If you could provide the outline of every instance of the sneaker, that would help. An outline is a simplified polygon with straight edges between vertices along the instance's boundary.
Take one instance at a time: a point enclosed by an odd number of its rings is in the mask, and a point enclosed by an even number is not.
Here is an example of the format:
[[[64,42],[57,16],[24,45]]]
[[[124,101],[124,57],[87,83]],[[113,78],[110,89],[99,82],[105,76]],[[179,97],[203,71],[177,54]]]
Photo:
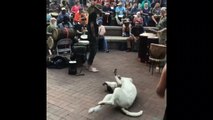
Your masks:
[[[109,53],[109,50],[105,50],[106,53]]]
[[[88,71],[93,72],[95,72],[93,73],[100,71],[95,68],[91,66],[88,68]]]
[[[156,67],[156,72],[159,71],[159,67]]]
[[[129,48],[125,51],[127,52],[131,52],[131,49]]]

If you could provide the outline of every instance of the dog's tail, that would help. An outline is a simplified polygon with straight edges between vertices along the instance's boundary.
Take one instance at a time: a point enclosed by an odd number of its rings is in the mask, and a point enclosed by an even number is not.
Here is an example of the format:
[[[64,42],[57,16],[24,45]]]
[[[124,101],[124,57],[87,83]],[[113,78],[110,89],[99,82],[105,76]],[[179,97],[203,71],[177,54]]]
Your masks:
[[[131,112],[125,109],[126,108],[121,108],[122,111],[127,115],[133,117],[137,117],[142,115],[143,113],[143,111],[142,110],[138,112]]]

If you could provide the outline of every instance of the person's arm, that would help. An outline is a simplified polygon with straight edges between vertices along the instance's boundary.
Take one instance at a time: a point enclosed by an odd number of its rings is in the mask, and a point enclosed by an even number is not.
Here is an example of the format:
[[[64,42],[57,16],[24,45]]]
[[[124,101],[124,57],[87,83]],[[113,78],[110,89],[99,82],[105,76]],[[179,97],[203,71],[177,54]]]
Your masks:
[[[164,98],[165,94],[166,87],[166,83],[167,73],[166,75],[167,71],[167,66],[166,63],[162,71],[159,83],[158,84],[156,90],[157,95],[162,98]]]
[[[159,0],[160,6],[162,5],[162,0]]]
[[[105,27],[103,25],[103,37],[105,35],[106,31]]]
[[[159,32],[163,32],[167,30],[167,28],[164,28],[158,31]]]
[[[49,31],[51,31],[50,29],[50,25],[48,25],[47,29],[46,27],[46,32],[48,33],[52,33]]]

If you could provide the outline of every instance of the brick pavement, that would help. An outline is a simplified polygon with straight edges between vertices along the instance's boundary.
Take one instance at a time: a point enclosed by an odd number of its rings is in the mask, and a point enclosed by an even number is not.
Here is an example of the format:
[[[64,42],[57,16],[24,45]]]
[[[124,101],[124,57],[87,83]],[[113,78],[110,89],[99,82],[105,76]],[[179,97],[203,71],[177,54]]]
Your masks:
[[[155,88],[159,80],[160,74],[155,72],[152,76],[148,71],[149,69],[148,65],[138,62],[137,57],[137,53],[131,52],[128,53],[124,51],[113,50],[108,53],[98,52],[94,61],[94,66],[96,67],[101,71],[98,73],[92,73],[87,71],[83,67],[83,73],[85,73],[85,76],[74,76],[68,75],[68,69],[47,69],[47,119],[50,120],[161,120],[163,116],[165,108],[165,100],[158,97],[155,92]],[[130,109],[130,111],[138,111],[142,109],[144,112],[142,116],[134,118],[125,115],[117,108],[110,106],[106,106],[100,111],[96,113],[90,114],[87,113],[89,108],[95,106],[107,94],[105,91],[106,88],[101,85],[105,81],[115,81],[113,71],[117,67],[118,72],[121,76],[132,77],[138,91],[138,94],[134,104]]]

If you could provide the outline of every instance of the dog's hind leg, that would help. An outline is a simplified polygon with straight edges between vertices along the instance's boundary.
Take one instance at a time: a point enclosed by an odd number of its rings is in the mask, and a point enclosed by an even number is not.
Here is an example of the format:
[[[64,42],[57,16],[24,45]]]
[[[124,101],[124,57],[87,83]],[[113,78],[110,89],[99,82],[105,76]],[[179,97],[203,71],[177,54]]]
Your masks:
[[[120,88],[115,88],[115,89],[113,93],[113,95],[112,93],[110,99],[100,101],[98,104],[101,105],[106,105],[104,104],[113,105],[115,104],[115,99],[119,96]]]
[[[91,107],[88,112],[89,113],[100,111],[103,107],[103,105],[98,105],[94,107]],[[107,94],[102,101],[109,101],[111,99],[112,95],[113,94]]]

